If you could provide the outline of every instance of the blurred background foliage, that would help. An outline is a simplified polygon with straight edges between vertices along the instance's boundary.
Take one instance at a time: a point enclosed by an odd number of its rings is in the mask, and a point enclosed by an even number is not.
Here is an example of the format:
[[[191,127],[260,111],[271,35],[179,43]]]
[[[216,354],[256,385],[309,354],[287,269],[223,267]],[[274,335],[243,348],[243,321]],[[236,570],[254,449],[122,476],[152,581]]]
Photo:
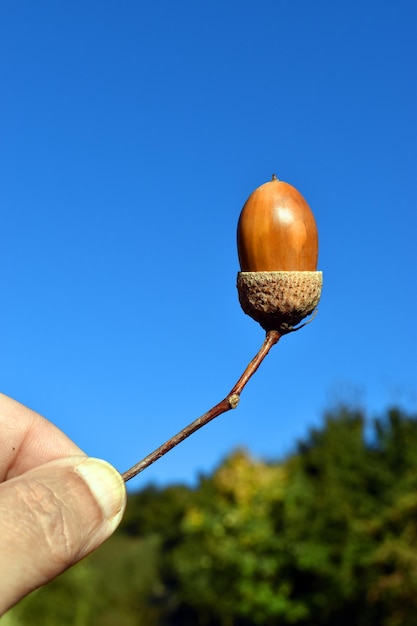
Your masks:
[[[141,626],[232,626],[269,625],[328,626],[414,626],[417,622],[417,417],[393,408],[370,423],[362,410],[340,406],[324,414],[322,427],[310,431],[292,454],[279,462],[254,459],[245,449],[232,452],[211,475],[201,477],[196,486],[172,485],[160,489],[152,485],[130,495],[125,518],[118,532],[96,552],[43,589],[34,592],[4,617],[5,626],[31,625],[36,626]]]

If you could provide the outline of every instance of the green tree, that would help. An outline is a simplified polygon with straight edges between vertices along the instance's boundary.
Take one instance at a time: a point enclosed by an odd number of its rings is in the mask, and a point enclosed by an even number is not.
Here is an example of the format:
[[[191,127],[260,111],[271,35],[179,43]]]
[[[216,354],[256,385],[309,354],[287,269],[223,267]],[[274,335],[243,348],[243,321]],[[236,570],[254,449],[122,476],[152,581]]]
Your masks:
[[[288,484],[288,473],[285,466],[262,463],[251,458],[247,452],[240,450],[230,456],[209,479],[203,482],[193,504],[189,506],[182,525],[183,539],[173,554],[173,566],[180,582],[181,608],[184,621],[185,606],[189,607],[189,623],[230,625],[235,624],[276,624],[278,618],[289,617],[294,621],[307,612],[302,600],[291,600],[288,578],[281,575],[288,565],[288,557],[284,537],[275,531],[275,513],[282,509]]]
[[[309,583],[303,594],[310,596],[311,615],[322,624],[329,623],[366,625],[370,624],[392,626],[414,624],[417,611],[417,553],[415,511],[417,495],[417,422],[396,411],[390,411],[385,419],[376,421],[368,441],[365,436],[365,420],[361,413],[342,408],[336,415],[328,415],[323,429],[311,433],[307,441],[299,446],[299,454],[288,460],[293,478],[287,492],[286,522],[287,534],[293,548],[297,570]]]
[[[184,518],[182,526],[183,537],[173,555],[172,566],[177,576],[181,615],[189,617],[188,623],[232,625],[259,624],[340,625],[413,626],[417,612],[416,542],[417,456],[417,421],[396,411],[390,411],[385,419],[376,420],[368,439],[365,435],[365,419],[362,412],[342,407],[326,416],[323,428],[313,430],[298,447],[298,451],[281,464],[258,463],[241,450],[228,458],[211,478],[202,483]]]

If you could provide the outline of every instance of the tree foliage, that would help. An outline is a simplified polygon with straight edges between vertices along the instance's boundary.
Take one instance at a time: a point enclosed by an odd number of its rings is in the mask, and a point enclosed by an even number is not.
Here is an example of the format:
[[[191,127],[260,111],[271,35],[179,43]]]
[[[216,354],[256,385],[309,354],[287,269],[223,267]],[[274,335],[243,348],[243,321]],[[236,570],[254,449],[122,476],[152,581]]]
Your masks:
[[[175,485],[162,489],[148,487],[130,497],[125,519],[119,531],[101,549],[45,588],[34,593],[7,615],[8,623],[15,626],[20,624],[78,626],[136,625],[159,626],[268,626],[272,625],[325,626],[415,626],[417,611],[417,419],[393,408],[369,427],[362,411],[341,407],[325,415],[322,427],[312,430],[285,461],[267,462],[252,458],[246,450],[234,450],[211,475],[201,478],[196,488]]]

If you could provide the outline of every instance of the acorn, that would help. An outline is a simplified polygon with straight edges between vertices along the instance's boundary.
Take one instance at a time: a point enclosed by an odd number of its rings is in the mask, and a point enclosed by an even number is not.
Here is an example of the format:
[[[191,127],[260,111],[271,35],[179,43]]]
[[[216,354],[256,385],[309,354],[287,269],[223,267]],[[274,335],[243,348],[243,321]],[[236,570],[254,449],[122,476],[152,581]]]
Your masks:
[[[303,196],[291,185],[278,179],[274,174],[272,180],[260,186],[249,196],[240,214],[237,231],[238,256],[241,270],[238,274],[237,283],[239,299],[242,309],[262,326],[266,331],[275,330],[282,334],[292,331],[296,325],[315,310],[320,299],[322,284],[322,272],[316,271],[318,258],[318,236],[316,223],[312,211]]]

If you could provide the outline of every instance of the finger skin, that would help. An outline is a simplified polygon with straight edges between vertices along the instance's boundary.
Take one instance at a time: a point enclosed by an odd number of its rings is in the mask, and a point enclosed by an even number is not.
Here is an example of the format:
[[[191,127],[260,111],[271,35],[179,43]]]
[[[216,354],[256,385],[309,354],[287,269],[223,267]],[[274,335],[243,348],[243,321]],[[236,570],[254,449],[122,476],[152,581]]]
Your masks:
[[[66,456],[84,454],[82,450],[61,431],[50,422],[35,412],[16,401],[0,393],[0,482],[21,474],[37,466],[50,460]]]
[[[107,463],[80,456],[54,460],[0,485],[0,615],[32,590],[48,582],[101,544],[114,530],[121,521],[126,501],[125,485],[119,473]],[[91,465],[96,472],[95,483],[91,489],[91,478],[87,484],[84,474],[85,467],[91,472]]]
[[[104,461],[88,458],[79,447],[49,421],[23,405],[0,393],[0,615],[32,590],[48,582],[101,544],[113,532],[120,522],[126,505],[126,490],[124,482],[117,470]]]

